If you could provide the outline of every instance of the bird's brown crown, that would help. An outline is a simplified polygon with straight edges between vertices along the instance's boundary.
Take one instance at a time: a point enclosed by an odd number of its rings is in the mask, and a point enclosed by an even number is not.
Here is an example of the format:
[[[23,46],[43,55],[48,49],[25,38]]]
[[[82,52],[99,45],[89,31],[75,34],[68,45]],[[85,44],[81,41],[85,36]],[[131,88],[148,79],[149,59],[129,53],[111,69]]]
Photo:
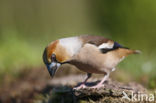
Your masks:
[[[52,54],[55,54],[56,56],[57,61],[60,62],[64,62],[69,59],[70,56],[69,55],[64,47],[63,47],[59,44],[59,40],[57,40],[53,42],[48,45],[45,50],[43,55],[43,59],[45,63],[51,63],[51,58]]]

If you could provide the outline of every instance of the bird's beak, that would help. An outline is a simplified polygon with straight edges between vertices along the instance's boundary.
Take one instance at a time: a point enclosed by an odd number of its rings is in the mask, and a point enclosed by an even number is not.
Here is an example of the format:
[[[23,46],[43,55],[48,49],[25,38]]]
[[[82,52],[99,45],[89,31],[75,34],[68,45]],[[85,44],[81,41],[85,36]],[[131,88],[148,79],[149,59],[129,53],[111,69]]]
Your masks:
[[[51,77],[55,77],[54,76],[57,70],[61,65],[60,63],[56,62],[52,62],[51,64],[47,65],[47,68],[49,72]]]

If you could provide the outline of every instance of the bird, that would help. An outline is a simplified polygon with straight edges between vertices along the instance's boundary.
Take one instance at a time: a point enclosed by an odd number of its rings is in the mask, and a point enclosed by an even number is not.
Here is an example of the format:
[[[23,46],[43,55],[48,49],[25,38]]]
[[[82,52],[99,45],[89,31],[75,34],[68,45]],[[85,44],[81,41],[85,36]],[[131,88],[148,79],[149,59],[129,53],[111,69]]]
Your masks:
[[[103,86],[104,86],[104,82],[108,79],[111,72],[115,70],[116,66],[126,57],[131,54],[138,54],[142,51],[130,49],[119,44],[119,43],[107,38],[103,37],[104,36],[88,35],[79,35],[81,36],[76,36],[63,38],[56,40],[52,41],[44,50],[43,55],[43,61],[47,68],[51,77],[55,77],[54,76],[56,72],[62,64],[68,64],[66,63],[73,65],[83,72],[86,72],[87,76],[80,86],[74,88],[74,89],[87,88],[86,83],[88,80],[92,75],[93,74],[103,74],[104,76],[102,80],[97,84],[89,88],[99,88]]]

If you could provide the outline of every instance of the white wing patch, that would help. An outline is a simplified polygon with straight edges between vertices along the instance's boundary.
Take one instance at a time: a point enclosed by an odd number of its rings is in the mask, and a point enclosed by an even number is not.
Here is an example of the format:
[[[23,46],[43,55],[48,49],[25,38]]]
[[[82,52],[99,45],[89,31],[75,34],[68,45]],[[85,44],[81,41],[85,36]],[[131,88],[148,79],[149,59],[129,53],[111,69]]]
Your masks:
[[[105,49],[103,48],[109,49],[113,48],[114,44],[115,43],[109,42],[108,43],[104,43],[98,46],[99,49]]]
[[[66,47],[66,49],[70,54],[72,56],[78,52],[82,46],[82,41],[77,37],[68,37],[70,38],[66,38],[60,39],[60,42],[59,42],[65,49]]]

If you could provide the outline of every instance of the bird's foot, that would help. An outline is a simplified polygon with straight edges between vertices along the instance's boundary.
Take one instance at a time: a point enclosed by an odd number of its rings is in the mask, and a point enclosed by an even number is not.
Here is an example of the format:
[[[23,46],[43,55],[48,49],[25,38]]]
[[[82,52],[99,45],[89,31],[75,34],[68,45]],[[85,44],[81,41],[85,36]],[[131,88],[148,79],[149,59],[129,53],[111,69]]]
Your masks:
[[[102,83],[98,84],[94,86],[90,87],[90,88],[94,89],[98,89],[105,86],[103,85],[105,84],[100,84]]]
[[[81,85],[72,89],[77,90],[86,88],[86,85],[85,84],[81,84]]]

